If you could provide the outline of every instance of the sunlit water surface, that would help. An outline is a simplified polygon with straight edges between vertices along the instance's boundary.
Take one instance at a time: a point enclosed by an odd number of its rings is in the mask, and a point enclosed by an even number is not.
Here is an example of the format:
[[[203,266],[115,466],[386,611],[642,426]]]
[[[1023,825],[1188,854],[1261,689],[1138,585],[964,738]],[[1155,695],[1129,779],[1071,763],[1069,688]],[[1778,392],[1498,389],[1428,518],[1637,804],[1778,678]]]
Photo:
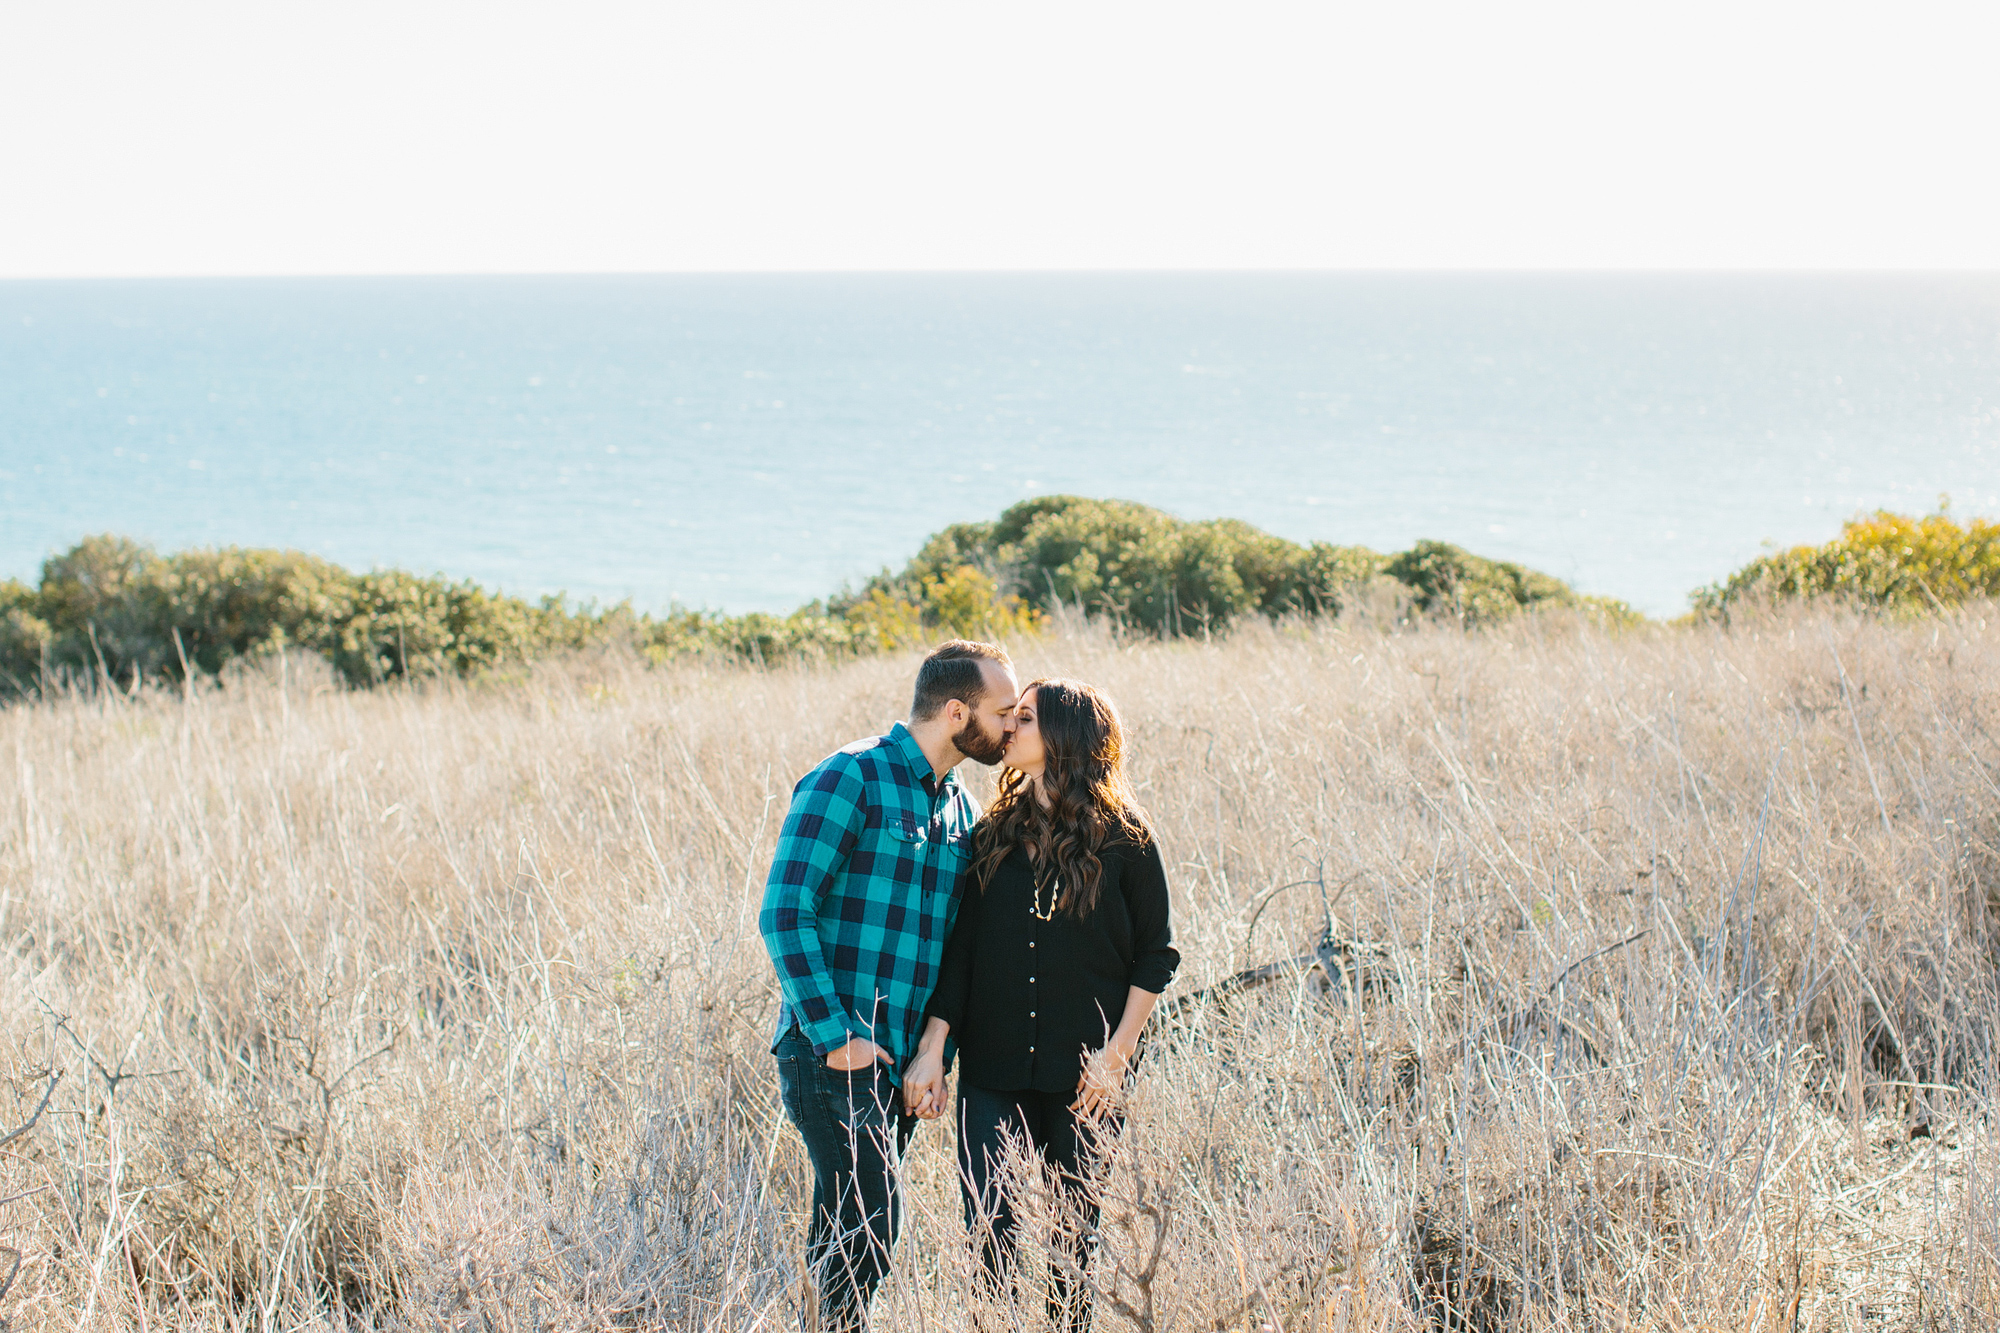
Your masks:
[[[0,575],[33,579],[42,558],[89,532],[122,531],[168,547],[223,544],[301,547],[347,564],[444,571],[523,593],[779,611],[904,560],[943,523],[990,516],[1022,496],[1066,492],[1139,499],[1190,517],[1238,516],[1285,536],[1396,549],[1430,536],[1523,562],[1662,615],[1772,542],[1822,541],[1863,508],[1929,509],[1947,492],[1960,513],[2000,513],[2000,276],[1275,275],[831,275],[0,282]]]

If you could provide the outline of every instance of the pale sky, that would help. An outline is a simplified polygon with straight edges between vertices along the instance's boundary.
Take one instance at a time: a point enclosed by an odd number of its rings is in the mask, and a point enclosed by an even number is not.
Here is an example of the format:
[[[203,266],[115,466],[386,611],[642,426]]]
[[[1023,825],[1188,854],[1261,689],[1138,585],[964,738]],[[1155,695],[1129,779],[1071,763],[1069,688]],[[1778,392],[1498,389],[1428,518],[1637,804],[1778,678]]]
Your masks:
[[[1535,267],[2000,268],[2000,6],[1985,4],[1578,3],[1146,4],[769,3],[741,0],[682,3],[106,3],[0,0],[0,276],[871,269]]]

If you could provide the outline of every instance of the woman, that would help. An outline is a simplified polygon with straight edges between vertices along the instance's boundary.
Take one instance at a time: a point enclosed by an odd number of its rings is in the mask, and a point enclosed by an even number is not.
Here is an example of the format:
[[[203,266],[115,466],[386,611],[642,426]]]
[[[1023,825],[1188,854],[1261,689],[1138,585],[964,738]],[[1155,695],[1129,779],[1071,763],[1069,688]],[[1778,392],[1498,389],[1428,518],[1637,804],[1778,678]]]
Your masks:
[[[1119,1095],[1143,1026],[1177,967],[1163,862],[1154,836],[1122,770],[1122,730],[1111,702],[1087,684],[1043,678],[1024,687],[995,801],[974,829],[966,893],[945,951],[918,1055],[905,1077],[919,1114],[936,1115],[946,1037],[955,1037],[961,1067],[958,1100],[961,1180],[969,1228],[989,1227],[980,1254],[986,1272],[998,1281],[1012,1264],[1017,1220],[1000,1173],[1007,1140],[1025,1141],[1054,1178],[1067,1203],[1067,1259],[1051,1265],[1048,1312],[1059,1327],[1084,1327],[1088,1298],[1078,1284],[1097,1219],[1103,1136],[1116,1122]]]

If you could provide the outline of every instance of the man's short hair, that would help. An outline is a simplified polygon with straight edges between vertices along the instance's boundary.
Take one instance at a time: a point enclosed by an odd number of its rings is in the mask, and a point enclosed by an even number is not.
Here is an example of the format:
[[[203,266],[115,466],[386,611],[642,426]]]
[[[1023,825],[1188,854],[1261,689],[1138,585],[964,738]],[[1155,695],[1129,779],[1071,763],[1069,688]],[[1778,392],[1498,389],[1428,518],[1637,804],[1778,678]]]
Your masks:
[[[924,660],[917,673],[911,715],[912,721],[923,721],[935,716],[954,698],[975,709],[985,692],[987,684],[982,663],[989,661],[1011,670],[1011,660],[1004,649],[992,643],[955,639],[939,644]]]

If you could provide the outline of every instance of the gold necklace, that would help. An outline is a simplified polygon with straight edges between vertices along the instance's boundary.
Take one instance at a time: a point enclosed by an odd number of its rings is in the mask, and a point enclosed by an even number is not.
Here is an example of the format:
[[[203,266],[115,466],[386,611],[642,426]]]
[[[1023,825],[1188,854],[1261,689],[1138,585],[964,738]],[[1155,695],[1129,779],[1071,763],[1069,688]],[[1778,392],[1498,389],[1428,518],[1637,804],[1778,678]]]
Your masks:
[[[1048,907],[1045,912],[1040,905],[1041,890],[1040,885],[1031,879],[1031,914],[1043,922],[1049,922],[1055,913],[1060,892],[1060,881],[1052,877],[1051,882]]]

